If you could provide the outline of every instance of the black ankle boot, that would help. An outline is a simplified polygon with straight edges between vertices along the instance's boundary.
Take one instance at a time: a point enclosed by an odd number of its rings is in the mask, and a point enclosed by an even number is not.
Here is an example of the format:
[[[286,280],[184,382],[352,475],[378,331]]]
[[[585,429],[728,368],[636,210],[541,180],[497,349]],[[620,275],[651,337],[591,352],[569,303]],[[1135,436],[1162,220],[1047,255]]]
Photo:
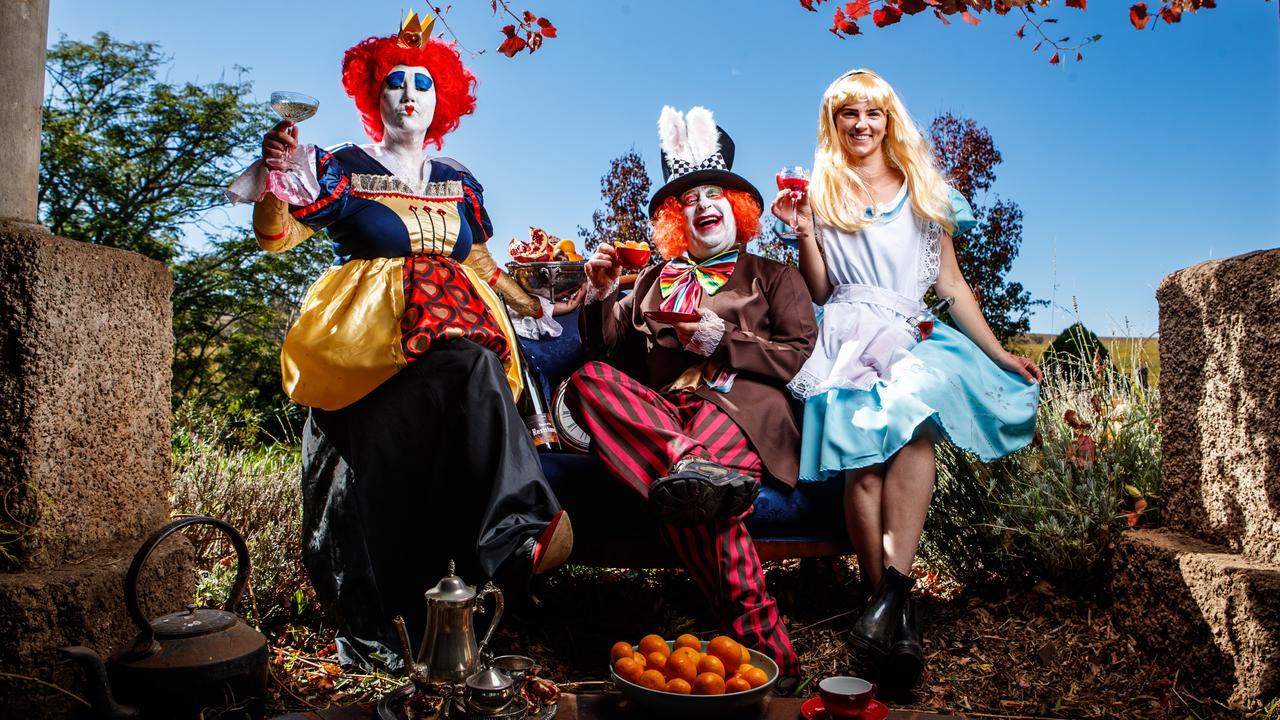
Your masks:
[[[912,598],[908,597],[902,608],[890,651],[890,665],[893,673],[905,683],[913,684],[923,670],[923,650],[922,646],[923,618],[918,605]]]
[[[853,626],[851,640],[861,648],[879,657],[887,656],[890,652],[903,611],[903,607],[909,598],[914,579],[901,573],[892,566],[885,570],[880,583],[871,599],[869,606]]]

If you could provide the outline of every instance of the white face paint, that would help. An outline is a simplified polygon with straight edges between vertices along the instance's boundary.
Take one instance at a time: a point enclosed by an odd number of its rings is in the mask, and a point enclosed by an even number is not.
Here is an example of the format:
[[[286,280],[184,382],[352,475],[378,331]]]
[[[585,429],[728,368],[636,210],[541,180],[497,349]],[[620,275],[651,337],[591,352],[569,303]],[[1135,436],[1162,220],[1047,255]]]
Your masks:
[[[434,80],[426,68],[418,66],[396,65],[383,80],[380,98],[380,107],[385,133],[393,137],[423,135],[432,122],[436,104],[436,92]]]
[[[736,225],[731,206],[721,187],[712,185],[704,185],[686,191],[681,195],[680,200],[684,215],[686,233],[689,239],[688,254],[701,261],[733,247],[736,242]]]

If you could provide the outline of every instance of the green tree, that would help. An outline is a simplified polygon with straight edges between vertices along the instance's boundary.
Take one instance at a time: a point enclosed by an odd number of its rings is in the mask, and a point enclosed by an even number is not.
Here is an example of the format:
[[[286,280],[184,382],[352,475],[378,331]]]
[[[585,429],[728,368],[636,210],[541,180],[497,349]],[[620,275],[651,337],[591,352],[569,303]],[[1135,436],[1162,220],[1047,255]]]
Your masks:
[[[100,32],[88,43],[63,39],[48,51],[47,70],[51,85],[43,108],[41,166],[38,199],[42,222],[57,235],[134,251],[170,263],[179,255],[183,227],[197,221],[203,213],[226,202],[221,193],[230,177],[258,147],[263,130],[271,123],[266,109],[251,101],[251,84],[243,79],[202,85],[162,82],[157,75],[169,62],[154,42],[121,43]]]
[[[222,192],[231,178],[257,154],[263,132],[273,123],[270,112],[251,97],[252,87],[237,68],[237,79],[206,84],[172,83],[161,79],[170,61],[154,42],[120,42],[101,32],[86,43],[62,39],[48,51],[49,92],[43,107],[39,208],[41,221],[56,234],[82,241],[126,249],[166,263],[174,275],[174,403],[193,401],[248,411],[269,412],[286,404],[279,387],[278,348],[307,285],[329,258],[319,238],[280,256],[263,255],[247,228],[216,234],[199,250],[182,245],[185,230],[207,228],[207,211],[227,203]]]
[[[602,242],[616,243],[625,241],[650,243],[651,233],[647,209],[650,182],[646,167],[640,155],[633,148],[611,161],[609,172],[601,178],[601,195],[606,207],[593,213],[591,227],[578,226],[578,234],[584,241],[585,254],[590,254]]]

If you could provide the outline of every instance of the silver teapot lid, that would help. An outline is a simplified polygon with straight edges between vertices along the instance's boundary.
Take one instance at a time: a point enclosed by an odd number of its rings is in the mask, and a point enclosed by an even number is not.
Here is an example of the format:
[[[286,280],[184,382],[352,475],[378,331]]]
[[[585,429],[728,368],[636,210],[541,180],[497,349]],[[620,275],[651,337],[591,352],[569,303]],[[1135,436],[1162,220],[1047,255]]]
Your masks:
[[[469,586],[459,577],[455,575],[455,562],[451,559],[448,564],[448,575],[443,578],[432,588],[425,592],[425,598],[429,601],[451,603],[464,603],[472,601],[476,596],[476,590],[473,586]]]
[[[465,682],[467,687],[475,690],[487,692],[500,692],[512,687],[513,681],[508,675],[494,668],[489,668],[478,672],[468,677]]]

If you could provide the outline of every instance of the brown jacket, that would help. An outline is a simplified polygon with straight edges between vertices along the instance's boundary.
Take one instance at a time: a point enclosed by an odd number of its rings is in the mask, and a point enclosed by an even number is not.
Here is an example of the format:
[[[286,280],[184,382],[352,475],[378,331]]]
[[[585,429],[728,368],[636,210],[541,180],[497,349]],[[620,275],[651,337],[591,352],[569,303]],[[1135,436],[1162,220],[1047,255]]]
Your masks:
[[[804,364],[813,349],[817,328],[810,297],[797,269],[743,251],[729,282],[714,295],[703,295],[702,306],[715,312],[725,322],[725,333],[711,358],[738,374],[728,394],[702,386],[695,393],[721,407],[745,433],[765,465],[766,475],[792,487],[798,478],[799,426],[796,403],[785,386]],[[642,271],[630,295],[620,298],[618,293],[585,306],[579,318],[582,341],[587,357],[608,360],[651,388],[661,390],[691,367],[708,359],[681,348],[673,327],[645,319],[643,312],[658,309],[662,301],[658,283],[661,265]]]

